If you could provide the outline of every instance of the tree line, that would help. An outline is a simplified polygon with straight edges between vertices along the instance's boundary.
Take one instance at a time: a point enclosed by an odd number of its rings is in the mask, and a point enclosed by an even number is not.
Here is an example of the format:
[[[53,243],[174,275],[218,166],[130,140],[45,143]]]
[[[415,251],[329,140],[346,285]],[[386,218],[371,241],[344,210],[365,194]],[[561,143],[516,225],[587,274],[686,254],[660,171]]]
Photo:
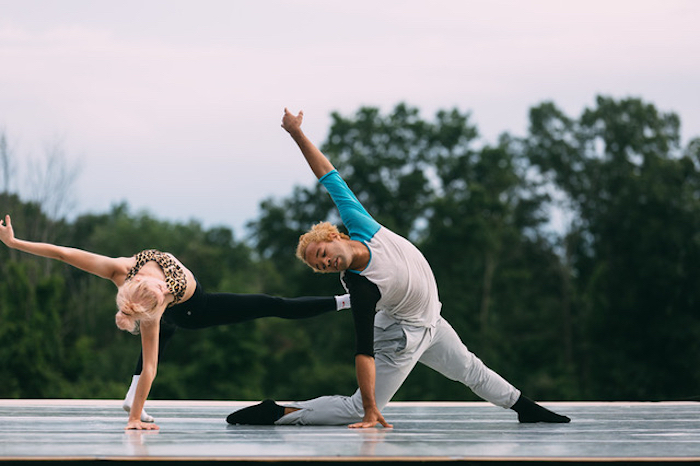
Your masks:
[[[401,103],[384,115],[378,108],[362,107],[350,116],[333,113],[328,138],[320,145],[371,214],[384,225],[414,241],[432,264],[440,290],[443,312],[470,349],[510,382],[540,400],[698,400],[700,327],[700,138],[681,143],[679,117],[640,99],[597,96],[594,105],[572,118],[549,101],[530,108],[528,133],[520,138],[504,132],[495,143],[484,143],[469,112],[447,108],[426,120],[417,108]],[[126,204],[114,205],[108,213],[82,215],[71,221],[51,217],[42,203],[26,201],[7,189],[0,196],[1,211],[11,213],[19,237],[77,247],[112,256],[127,256],[151,247],[172,252],[192,270],[207,290],[289,296],[342,294],[337,275],[316,274],[293,257],[298,236],[318,220],[340,221],[323,187],[296,186],[287,197],[261,201],[259,216],[248,223],[248,239],[239,241],[228,227],[205,228],[196,221],[178,223],[162,220],[146,212],[132,212]],[[140,349],[138,337],[116,330],[113,284],[64,265],[2,248],[0,255],[0,398],[122,398]],[[232,326],[193,331],[179,330],[165,353],[150,397],[165,399],[302,399],[327,394],[349,394],[356,389],[351,312],[343,311],[297,322],[271,318]],[[478,399],[461,385],[420,366],[409,378],[395,400],[473,400]],[[553,212],[563,212],[562,220],[552,223]]]

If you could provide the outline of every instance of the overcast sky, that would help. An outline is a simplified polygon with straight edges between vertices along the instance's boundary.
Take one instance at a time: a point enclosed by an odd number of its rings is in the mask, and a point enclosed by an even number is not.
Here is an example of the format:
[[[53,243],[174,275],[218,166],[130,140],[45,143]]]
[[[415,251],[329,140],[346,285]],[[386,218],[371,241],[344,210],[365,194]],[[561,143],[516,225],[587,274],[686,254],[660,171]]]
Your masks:
[[[49,146],[62,148],[69,162],[82,168],[74,186],[75,209],[69,214],[106,212],[114,202],[127,201],[133,211],[145,209],[158,218],[175,221],[200,220],[205,226],[224,225],[233,228],[238,239],[244,235],[243,224],[257,217],[260,200],[290,195],[293,185],[314,183],[314,177],[280,124],[283,108],[304,109],[306,133],[318,144],[326,137],[332,110],[350,116],[362,105],[378,106],[386,113],[401,101],[420,108],[423,118],[432,118],[437,109],[454,108],[470,112],[485,141],[494,143],[499,132],[525,135],[529,107],[550,99],[574,118],[599,95],[639,97],[681,117],[683,142],[700,135],[700,0],[566,0],[510,1],[286,0],[32,1],[0,0],[0,128],[6,135],[18,168],[12,181],[14,188],[27,190],[27,160],[41,158]]]

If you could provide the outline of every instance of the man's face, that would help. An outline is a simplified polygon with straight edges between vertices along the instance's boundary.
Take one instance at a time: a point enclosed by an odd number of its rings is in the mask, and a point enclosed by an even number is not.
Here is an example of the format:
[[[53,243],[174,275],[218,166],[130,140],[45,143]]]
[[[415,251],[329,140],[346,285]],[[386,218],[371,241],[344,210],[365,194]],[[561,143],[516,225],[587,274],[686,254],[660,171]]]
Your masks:
[[[338,272],[348,269],[352,261],[352,250],[348,241],[341,238],[337,235],[332,235],[332,241],[313,242],[308,245],[305,255],[306,262],[317,271],[325,273]]]

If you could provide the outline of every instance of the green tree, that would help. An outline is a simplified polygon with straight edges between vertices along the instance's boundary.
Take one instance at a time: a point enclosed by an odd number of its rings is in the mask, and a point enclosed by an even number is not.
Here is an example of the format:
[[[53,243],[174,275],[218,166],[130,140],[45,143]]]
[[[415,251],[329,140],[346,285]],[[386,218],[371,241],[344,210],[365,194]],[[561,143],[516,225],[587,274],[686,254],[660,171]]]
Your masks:
[[[531,127],[527,141],[529,157],[540,169],[543,176],[552,180],[553,187],[565,193],[575,217],[563,238],[573,285],[570,298],[577,330],[575,347],[578,373],[584,397],[599,399],[657,399],[684,398],[694,394],[700,375],[696,369],[697,358],[685,355],[696,354],[700,333],[700,324],[696,316],[699,270],[696,266],[700,251],[697,232],[700,215],[697,149],[690,145],[684,154],[680,147],[679,119],[674,113],[661,113],[652,105],[635,98],[616,100],[603,96],[596,98],[596,106],[585,110],[579,119],[571,119],[549,102],[532,109],[530,115]]]
[[[474,147],[466,136],[438,151],[435,159],[440,193],[431,204],[431,214],[425,239],[421,245],[432,266],[439,284],[444,316],[450,321],[469,347],[491,367],[533,396],[552,398],[566,398],[562,385],[567,375],[566,359],[561,351],[550,351],[563,346],[562,331],[568,322],[560,307],[561,291],[554,273],[559,262],[551,244],[542,234],[542,226],[547,219],[542,207],[547,197],[528,176],[529,167],[518,142],[504,133],[497,146]],[[443,378],[428,379],[435,385],[430,391],[455,399],[464,399],[466,390],[459,384],[447,384]],[[425,370],[419,369],[415,375],[426,381]],[[417,389],[408,396],[414,398],[420,395]]]
[[[75,376],[75,364],[82,356],[81,348],[85,341],[73,339],[71,328],[65,317],[68,312],[68,291],[60,265],[3,247],[0,251],[0,335],[0,392],[1,397],[26,397],[35,398],[67,396],[70,392],[70,379]],[[48,219],[36,203],[23,203],[15,194],[3,193],[0,197],[0,205],[13,214],[13,223],[37,230],[41,227],[61,231],[63,224]]]
[[[423,119],[418,110],[402,103],[386,114],[367,106],[348,117],[334,113],[327,141],[320,145],[370,212],[381,223],[414,241],[430,261],[439,285],[444,314],[471,349],[490,366],[536,399],[685,399],[695,396],[700,325],[695,311],[699,306],[700,214],[700,138],[681,147],[678,118],[638,99],[597,98],[594,106],[572,119],[548,101],[531,109],[529,135],[518,139],[504,133],[495,144],[483,144],[469,114],[455,109],[438,111],[433,119]],[[71,222],[48,217],[42,205],[23,201],[7,191],[9,165],[3,162],[6,192],[0,194],[0,205],[11,214],[19,237],[73,246],[112,256],[128,256],[148,247],[172,252],[192,270],[206,290],[295,296],[342,294],[337,275],[315,274],[293,256],[298,236],[319,220],[339,221],[335,208],[322,186],[296,187],[288,198],[264,200],[259,217],[250,223],[250,246],[224,227],[205,229],[198,222],[172,223],[118,204],[105,214],[83,215]],[[121,398],[140,350],[139,338],[115,329],[115,285],[60,263],[0,247],[0,397]],[[351,314],[346,311],[300,321],[267,319],[219,328],[177,332],[164,357],[152,393],[153,398],[298,399],[333,393],[349,394],[357,388],[352,361],[354,349]],[[397,399],[466,399],[468,390],[420,366],[397,395]],[[570,220],[560,232],[548,224],[554,199],[561,199]]]

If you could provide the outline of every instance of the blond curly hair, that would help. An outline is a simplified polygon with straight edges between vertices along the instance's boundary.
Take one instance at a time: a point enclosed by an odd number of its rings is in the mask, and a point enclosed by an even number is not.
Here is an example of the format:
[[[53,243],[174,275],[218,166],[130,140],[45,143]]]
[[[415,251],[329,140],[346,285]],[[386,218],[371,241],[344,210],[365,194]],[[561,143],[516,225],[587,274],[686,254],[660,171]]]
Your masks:
[[[312,226],[310,230],[300,236],[296,251],[296,257],[314,270],[318,272],[316,269],[307,262],[305,257],[307,248],[311,243],[318,242],[328,242],[332,241],[332,234],[338,234],[343,239],[350,239],[349,236],[339,231],[338,227],[328,222],[321,222]]]
[[[129,280],[120,287],[116,297],[118,311],[115,316],[115,321],[118,328],[134,334],[138,334],[141,321],[154,320],[154,312],[158,303],[158,298],[150,287],[148,283],[143,281],[135,281]]]

